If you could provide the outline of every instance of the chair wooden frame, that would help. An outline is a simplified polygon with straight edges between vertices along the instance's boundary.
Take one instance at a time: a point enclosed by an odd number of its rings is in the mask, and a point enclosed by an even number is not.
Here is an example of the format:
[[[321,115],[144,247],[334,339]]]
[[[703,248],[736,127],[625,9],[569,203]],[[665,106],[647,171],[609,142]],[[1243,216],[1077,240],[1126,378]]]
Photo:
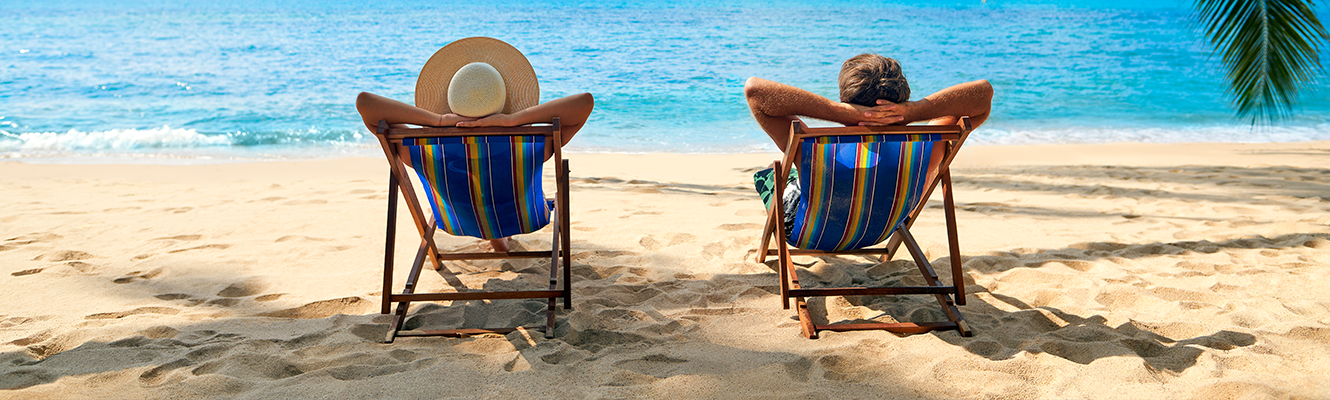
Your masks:
[[[804,337],[816,340],[819,331],[883,330],[900,333],[923,333],[936,330],[955,330],[968,338],[972,333],[956,306],[965,304],[965,287],[962,273],[952,186],[949,165],[973,128],[968,117],[961,117],[956,125],[926,126],[884,126],[805,128],[800,121],[793,121],[789,140],[783,160],[773,162],[775,194],[757,253],[757,262],[764,264],[768,256],[777,256],[779,261],[780,294],[783,308],[790,309],[790,298],[794,298]],[[939,133],[946,147],[936,175],[927,185],[920,203],[893,232],[884,248],[869,248],[830,252],[792,248],[782,236],[785,231],[783,191],[792,166],[800,161],[799,147],[805,138],[824,136],[901,135],[914,135]],[[900,244],[904,244],[924,278],[927,286],[809,288],[801,287],[791,255],[880,255],[883,262],[890,260]],[[903,294],[932,294],[949,321],[943,322],[924,322],[841,324],[821,325],[815,324],[807,307],[805,297],[835,296],[900,295]],[[943,285],[909,230],[939,183],[942,188],[952,276],[952,285]],[[775,250],[769,247],[774,237],[777,243]]]
[[[571,309],[571,293],[569,207],[569,162],[563,158],[560,147],[562,136],[559,119],[555,117],[549,125],[473,128],[439,127],[403,128],[389,127],[386,121],[379,121],[376,135],[390,163],[389,190],[381,314],[393,314],[389,330],[384,341],[391,344],[397,336],[442,336],[459,337],[487,333],[504,334],[519,330],[542,330],[546,338],[553,338],[556,312],[556,299],[562,298],[564,309]],[[526,135],[542,135],[552,148],[557,188],[550,224],[553,232],[552,249],[547,251],[440,253],[434,239],[437,221],[422,208],[409,175],[410,160],[400,140],[408,138]],[[549,286],[546,290],[491,291],[473,290],[443,293],[414,293],[426,257],[431,260],[433,269],[445,271],[442,261],[457,260],[530,258],[547,257],[551,259]],[[545,326],[468,329],[427,330],[402,330],[410,303],[416,301],[492,300],[497,299],[549,299]],[[393,274],[397,208],[397,197],[399,189],[422,239],[401,293],[393,293]],[[391,303],[399,303],[394,313],[390,309]]]

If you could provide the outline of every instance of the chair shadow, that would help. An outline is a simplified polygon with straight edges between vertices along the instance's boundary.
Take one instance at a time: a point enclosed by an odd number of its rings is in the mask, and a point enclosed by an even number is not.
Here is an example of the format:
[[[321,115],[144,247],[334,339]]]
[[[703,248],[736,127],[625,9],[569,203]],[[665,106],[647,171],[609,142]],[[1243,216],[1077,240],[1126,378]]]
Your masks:
[[[1050,306],[1033,306],[1020,299],[990,291],[967,277],[967,304],[958,308],[976,335],[967,339],[954,331],[936,331],[930,334],[979,356],[996,361],[1010,359],[1023,352],[1049,354],[1080,364],[1086,364],[1109,357],[1138,357],[1151,369],[1181,372],[1195,365],[1200,355],[1209,350],[1227,350],[1254,345],[1258,339],[1252,334],[1228,330],[1192,337],[1169,337],[1155,332],[1152,324],[1135,321],[1109,326],[1107,318],[1099,315],[1080,315]],[[1050,263],[1090,266],[1090,261],[1113,258],[1140,258],[1191,252],[1214,253],[1224,249],[1281,249],[1302,246],[1318,246],[1330,241],[1330,233],[1300,233],[1268,238],[1256,236],[1213,242],[1204,240],[1137,244],[1098,242],[1077,244],[1059,249],[1038,250],[1031,253],[963,257],[963,270],[996,273],[1020,267],[1039,268]],[[821,256],[794,259],[804,287],[869,286],[912,286],[924,284],[912,260],[899,259],[884,263],[864,256]],[[933,297],[926,295],[809,298],[807,304],[817,324],[832,324],[899,321],[904,322],[946,321],[946,317]],[[932,261],[943,282],[950,282],[949,257],[941,257]],[[846,306],[866,308],[877,315],[862,317],[846,316]],[[767,265],[775,274],[776,262],[768,260]]]

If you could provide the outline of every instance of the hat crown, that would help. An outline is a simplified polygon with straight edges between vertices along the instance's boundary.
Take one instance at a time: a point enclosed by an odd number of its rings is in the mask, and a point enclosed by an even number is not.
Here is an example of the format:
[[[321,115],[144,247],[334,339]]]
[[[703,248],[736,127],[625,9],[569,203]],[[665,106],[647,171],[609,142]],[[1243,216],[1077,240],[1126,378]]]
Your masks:
[[[503,105],[499,112],[511,114],[535,105],[539,102],[539,87],[535,73],[529,61],[514,47],[497,39],[485,37],[471,37],[453,41],[434,53],[422,68],[416,84],[415,103],[417,107],[440,114],[452,113],[461,115],[450,107],[449,92],[456,73],[465,66],[478,62],[487,64],[497,70],[502,81]],[[469,114],[481,116],[492,114],[484,109],[480,111],[470,110]],[[458,84],[472,84],[474,79],[457,79]],[[459,99],[458,104],[470,103]]]
[[[449,108],[456,114],[467,117],[482,117],[503,111],[506,99],[505,83],[502,76],[498,70],[488,63],[480,62],[474,62],[461,67],[453,76],[448,86],[446,96]]]

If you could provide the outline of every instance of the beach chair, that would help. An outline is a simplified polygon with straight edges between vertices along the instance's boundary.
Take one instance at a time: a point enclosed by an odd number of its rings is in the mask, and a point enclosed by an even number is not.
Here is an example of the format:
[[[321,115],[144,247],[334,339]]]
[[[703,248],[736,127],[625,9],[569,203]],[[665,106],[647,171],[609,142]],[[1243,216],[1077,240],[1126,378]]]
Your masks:
[[[398,336],[446,336],[459,337],[487,333],[505,334],[519,329],[542,330],[546,338],[553,338],[557,300],[561,298],[565,309],[571,308],[568,160],[564,160],[558,145],[552,150],[558,194],[555,199],[547,200],[542,190],[542,172],[546,143],[562,144],[559,119],[555,118],[549,125],[484,128],[390,128],[384,120],[379,122],[376,135],[390,163],[389,193],[381,313],[389,315],[391,303],[397,303],[385,341],[390,343]],[[545,326],[432,330],[402,330],[410,302],[467,300],[548,299]],[[550,258],[548,289],[489,291],[458,287],[455,292],[435,293],[415,293],[416,284],[427,257],[434,268],[447,275],[443,262],[450,260],[530,258]],[[453,235],[493,239],[533,232],[547,225],[553,225],[550,251],[444,253],[439,251],[434,239],[437,228]],[[394,250],[399,189],[421,237],[419,247],[402,291],[393,294]],[[425,201],[418,199],[408,172],[413,170],[424,187]],[[421,203],[429,204],[430,212],[426,213]]]
[[[973,334],[955,305],[965,305],[965,292],[957,237],[952,185],[948,166],[972,128],[968,118],[962,117],[956,125],[805,128],[800,121],[793,122],[786,155],[772,165],[774,192],[756,260],[762,264],[771,256],[778,256],[781,300],[785,309],[790,309],[790,300],[794,298],[804,337],[816,340],[819,331],[883,330],[901,333],[921,333],[936,330],[958,330],[963,337]],[[905,245],[928,286],[898,287],[802,287],[791,259],[792,255],[881,255],[881,261],[888,262],[901,242]],[[925,294],[934,296],[949,321],[941,322],[863,323],[816,325],[809,313],[805,298],[821,296],[859,296]],[[942,187],[952,278],[951,286],[943,284],[909,231],[935,187]],[[785,184],[791,173],[790,165],[796,165],[801,191],[790,229],[786,231]],[[945,146],[936,176],[929,179],[927,170],[935,146]],[[885,248],[867,248],[889,239]],[[776,249],[770,249],[772,237],[777,239]]]

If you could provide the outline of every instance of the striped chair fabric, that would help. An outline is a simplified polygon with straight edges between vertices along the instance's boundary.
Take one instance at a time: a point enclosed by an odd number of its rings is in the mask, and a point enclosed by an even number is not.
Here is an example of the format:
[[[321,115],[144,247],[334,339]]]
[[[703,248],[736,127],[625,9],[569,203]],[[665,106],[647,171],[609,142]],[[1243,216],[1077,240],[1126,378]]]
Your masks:
[[[801,160],[799,164],[801,192],[788,243],[798,248],[825,251],[838,251],[868,247],[886,240],[921,201],[926,186],[927,170],[932,154],[933,142],[940,140],[941,135],[868,135],[864,136],[828,136],[805,138],[801,144]]]
[[[404,138],[402,144],[409,154],[411,165],[423,185],[439,228],[453,235],[492,239],[533,232],[547,225],[550,220],[550,205],[546,201],[542,186],[542,169],[546,142],[544,136],[474,136],[470,137]]]

